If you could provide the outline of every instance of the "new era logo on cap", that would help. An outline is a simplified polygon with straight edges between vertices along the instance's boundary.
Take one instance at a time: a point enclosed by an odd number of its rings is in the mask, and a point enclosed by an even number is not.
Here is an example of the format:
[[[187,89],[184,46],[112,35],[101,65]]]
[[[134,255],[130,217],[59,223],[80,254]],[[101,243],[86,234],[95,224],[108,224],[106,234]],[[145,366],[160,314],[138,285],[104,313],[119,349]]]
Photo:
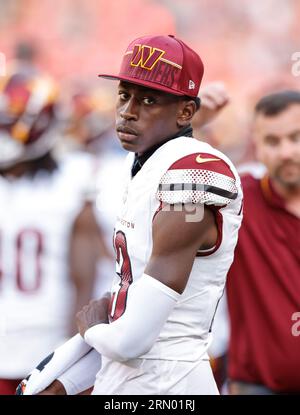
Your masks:
[[[129,82],[170,93],[176,95],[196,97],[198,93],[204,70],[202,62],[198,54],[183,42],[173,36],[147,36],[137,39],[130,43],[124,55],[120,71],[118,75],[114,75],[100,74],[99,76],[111,79],[123,80]]]
[[[195,84],[192,80],[189,80],[189,89],[195,89],[196,85]]]

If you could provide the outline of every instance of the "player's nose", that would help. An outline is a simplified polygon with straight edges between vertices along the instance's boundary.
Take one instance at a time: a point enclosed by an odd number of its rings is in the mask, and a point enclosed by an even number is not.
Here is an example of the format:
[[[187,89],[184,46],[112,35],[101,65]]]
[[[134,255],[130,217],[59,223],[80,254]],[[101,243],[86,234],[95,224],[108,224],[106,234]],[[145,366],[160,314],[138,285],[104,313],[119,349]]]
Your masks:
[[[138,120],[139,116],[139,105],[137,101],[134,97],[129,98],[127,101],[122,107],[121,112],[120,110],[120,115],[123,119],[128,120]]]

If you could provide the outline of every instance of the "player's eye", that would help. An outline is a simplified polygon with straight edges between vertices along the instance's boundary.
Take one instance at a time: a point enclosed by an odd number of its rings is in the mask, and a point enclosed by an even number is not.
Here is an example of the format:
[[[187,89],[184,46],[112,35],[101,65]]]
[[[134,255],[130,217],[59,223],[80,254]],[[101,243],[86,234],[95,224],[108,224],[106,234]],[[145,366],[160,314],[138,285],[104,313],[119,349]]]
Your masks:
[[[127,100],[129,96],[129,94],[123,91],[119,91],[118,93],[120,100]]]
[[[146,105],[151,105],[155,103],[155,99],[151,97],[144,97],[143,99],[143,103]]]

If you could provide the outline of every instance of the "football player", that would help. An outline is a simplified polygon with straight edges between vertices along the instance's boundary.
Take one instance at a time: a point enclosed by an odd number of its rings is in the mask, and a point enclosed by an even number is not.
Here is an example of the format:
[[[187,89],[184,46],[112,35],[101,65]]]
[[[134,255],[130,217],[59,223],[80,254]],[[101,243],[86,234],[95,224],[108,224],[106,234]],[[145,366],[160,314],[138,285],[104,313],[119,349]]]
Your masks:
[[[242,216],[242,193],[239,177],[234,166],[226,156],[211,146],[194,138],[191,123],[199,105],[198,93],[203,73],[203,64],[197,53],[179,39],[172,36],[145,36],[130,43],[124,55],[119,74],[103,76],[119,80],[116,121],[116,130],[123,148],[130,152],[125,163],[123,174],[123,194],[114,233],[114,243],[116,254],[116,275],[113,282],[109,304],[106,297],[92,302],[77,314],[77,326],[82,338],[77,335],[49,357],[43,370],[37,369],[28,380],[25,394],[79,393],[83,374],[89,374],[90,380],[85,379],[84,387],[94,385],[93,394],[218,394],[207,352],[211,337],[211,327],[218,303],[222,295],[228,270],[232,262]],[[68,358],[64,364],[60,361],[64,347]],[[102,367],[96,375],[102,356]],[[69,350],[74,353],[71,360]]]

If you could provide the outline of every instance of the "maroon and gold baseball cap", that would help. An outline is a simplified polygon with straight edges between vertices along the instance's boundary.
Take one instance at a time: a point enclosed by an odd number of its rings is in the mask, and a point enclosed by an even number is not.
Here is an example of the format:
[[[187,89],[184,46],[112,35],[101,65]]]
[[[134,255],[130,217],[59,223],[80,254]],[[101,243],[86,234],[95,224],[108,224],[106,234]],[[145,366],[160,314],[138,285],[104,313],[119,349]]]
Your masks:
[[[172,35],[160,35],[158,36],[147,36],[136,39],[130,43],[124,55],[119,74],[115,75],[107,74],[99,74],[100,77],[111,79],[121,80],[166,92],[174,95],[183,96],[197,97],[204,70],[203,64],[198,54],[183,42]]]

